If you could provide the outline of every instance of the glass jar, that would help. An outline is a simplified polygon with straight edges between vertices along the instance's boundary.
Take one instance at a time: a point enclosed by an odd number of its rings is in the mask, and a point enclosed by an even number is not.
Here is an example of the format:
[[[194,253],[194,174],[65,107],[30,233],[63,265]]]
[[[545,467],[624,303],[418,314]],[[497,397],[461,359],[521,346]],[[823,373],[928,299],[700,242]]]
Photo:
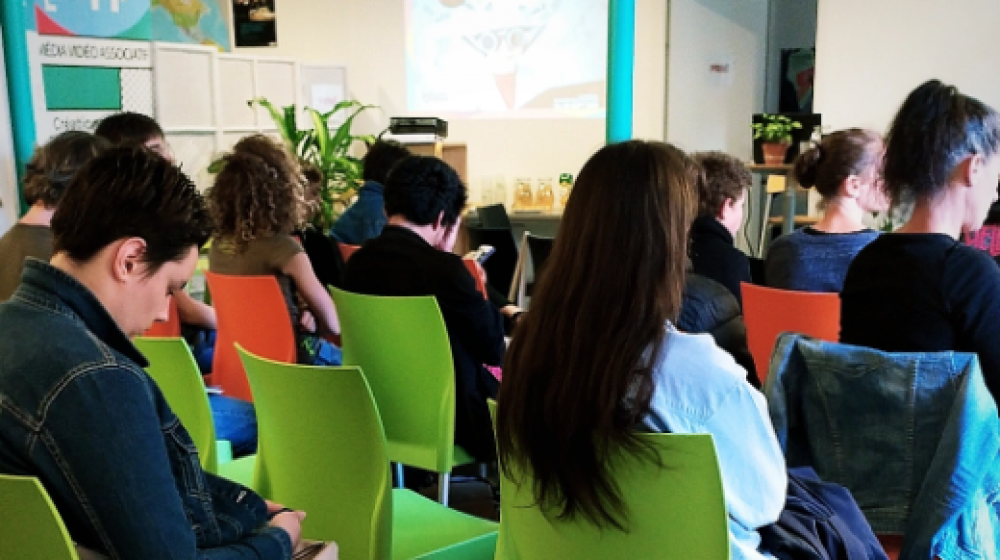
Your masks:
[[[536,193],[536,197],[535,204],[543,210],[547,211],[551,210],[554,204],[555,200],[553,191],[551,178],[538,178],[538,187]]]
[[[573,182],[572,174],[564,173],[559,176],[559,189],[560,207],[565,208],[569,197]]]
[[[515,191],[515,197],[514,206],[520,208],[527,209],[533,206],[534,202],[534,196],[532,191],[530,179],[524,178],[519,178],[516,180]]]

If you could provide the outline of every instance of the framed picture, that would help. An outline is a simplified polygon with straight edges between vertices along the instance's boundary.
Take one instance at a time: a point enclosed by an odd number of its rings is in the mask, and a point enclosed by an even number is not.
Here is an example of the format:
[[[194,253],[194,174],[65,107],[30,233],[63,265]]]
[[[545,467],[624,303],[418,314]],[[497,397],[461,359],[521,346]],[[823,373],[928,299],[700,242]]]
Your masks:
[[[779,98],[779,113],[812,113],[813,107],[813,89],[815,70],[815,48],[798,48],[796,49],[782,49]]]
[[[232,0],[233,6],[234,38],[236,47],[258,47],[277,46],[275,0]]]

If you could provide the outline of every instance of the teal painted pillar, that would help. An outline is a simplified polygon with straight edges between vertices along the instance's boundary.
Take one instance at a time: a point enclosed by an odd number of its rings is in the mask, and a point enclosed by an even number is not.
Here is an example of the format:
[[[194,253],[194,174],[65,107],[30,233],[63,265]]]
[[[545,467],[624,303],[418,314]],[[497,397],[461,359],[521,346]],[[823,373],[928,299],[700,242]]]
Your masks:
[[[0,0],[0,23],[3,33],[3,50],[11,114],[16,168],[19,184],[25,170],[25,165],[32,155],[36,138],[36,130],[32,102],[32,96],[26,30],[27,14],[24,0]],[[27,210],[20,187],[19,190],[20,215]]]
[[[635,35],[635,0],[609,0],[608,55],[607,92],[606,143],[626,141],[632,138]]]

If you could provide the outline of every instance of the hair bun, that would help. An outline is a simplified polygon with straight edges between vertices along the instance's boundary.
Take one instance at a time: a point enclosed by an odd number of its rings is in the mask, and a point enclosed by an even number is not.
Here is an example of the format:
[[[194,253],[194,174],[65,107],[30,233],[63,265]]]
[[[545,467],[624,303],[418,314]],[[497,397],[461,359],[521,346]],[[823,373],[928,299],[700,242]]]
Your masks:
[[[793,174],[799,185],[804,188],[811,188],[815,185],[819,166],[823,159],[824,151],[821,144],[813,143],[811,147],[797,157],[794,163]]]

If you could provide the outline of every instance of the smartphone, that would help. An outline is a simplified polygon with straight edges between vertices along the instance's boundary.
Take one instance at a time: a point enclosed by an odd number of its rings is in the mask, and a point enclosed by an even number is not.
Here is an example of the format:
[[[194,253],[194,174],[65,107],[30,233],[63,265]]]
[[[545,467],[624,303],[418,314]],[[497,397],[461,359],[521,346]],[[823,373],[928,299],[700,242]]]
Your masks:
[[[481,245],[476,250],[472,251],[466,255],[466,258],[472,259],[482,265],[495,251],[495,248],[490,245]]]

